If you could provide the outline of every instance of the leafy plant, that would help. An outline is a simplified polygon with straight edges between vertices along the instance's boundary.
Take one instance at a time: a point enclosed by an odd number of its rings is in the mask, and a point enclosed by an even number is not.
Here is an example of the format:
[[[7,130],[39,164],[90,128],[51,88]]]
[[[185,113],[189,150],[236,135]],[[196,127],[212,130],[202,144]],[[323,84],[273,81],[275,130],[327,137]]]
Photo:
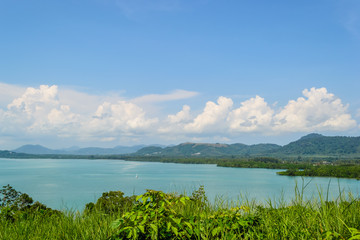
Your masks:
[[[2,198],[0,198],[0,206],[5,207],[9,207],[17,209],[21,209],[26,207],[32,204],[33,200],[28,194],[17,191],[11,186],[9,184],[5,186],[2,187],[4,188],[0,190],[0,194],[2,195]]]
[[[176,196],[164,193],[160,191],[148,190],[145,194],[141,195],[136,198],[136,204],[130,212],[126,212],[122,217],[114,222],[113,226],[117,229],[117,233],[111,239],[121,239],[125,238],[130,239],[167,239],[178,238],[180,239],[191,236],[192,232],[192,225],[184,220],[181,215],[174,209],[181,205],[185,205],[189,198],[182,196]]]
[[[129,196],[124,196],[124,193],[120,191],[112,191],[108,192],[104,192],[100,198],[99,198],[95,204],[91,202],[91,203],[86,204],[84,213],[89,214],[90,212],[99,211],[108,214],[112,214],[116,213],[121,214],[126,210],[130,208],[131,208],[135,201],[135,196],[127,197]]]
[[[210,215],[206,212],[193,213],[193,215],[188,217],[181,211],[195,199],[200,200],[205,200],[203,188],[201,188],[193,193],[193,199],[183,196],[177,196],[173,194],[167,194],[160,191],[149,190],[144,194],[137,197],[135,206],[130,212],[126,212],[122,217],[113,223],[113,227],[117,229],[116,234],[110,239],[201,239],[213,239],[222,238],[229,235],[238,237],[258,223],[257,218],[249,215],[247,208],[220,209],[213,214]]]
[[[0,193],[2,196],[0,199],[0,217],[8,221],[13,222],[18,219],[27,219],[30,215],[39,214],[60,214],[60,211],[54,210],[45,206],[45,205],[39,202],[34,202],[32,198],[28,194],[19,192],[12,187],[8,184],[1,189]]]

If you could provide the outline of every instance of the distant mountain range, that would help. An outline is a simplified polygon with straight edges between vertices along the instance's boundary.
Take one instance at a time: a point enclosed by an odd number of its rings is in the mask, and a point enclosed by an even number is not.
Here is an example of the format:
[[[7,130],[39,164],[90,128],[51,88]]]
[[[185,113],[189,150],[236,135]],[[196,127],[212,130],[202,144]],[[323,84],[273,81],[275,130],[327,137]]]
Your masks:
[[[135,155],[160,156],[181,156],[185,157],[194,156],[203,156],[205,157],[218,156],[282,156],[355,156],[360,157],[360,137],[324,136],[320,134],[312,133],[286,145],[282,146],[274,144],[257,144],[253,145],[237,144],[216,144],[194,143],[185,143],[175,146],[162,148],[160,147],[145,147],[136,152]]]
[[[275,151],[281,148],[281,146],[274,144],[258,144],[254,145],[236,144],[223,144],[193,143],[182,143],[182,144],[170,147],[160,148],[162,147],[146,147],[141,149],[134,154],[139,155],[148,155],[171,156],[227,156],[231,155],[238,156],[238,155],[245,156],[249,156],[257,154],[264,154],[270,152]]]
[[[127,146],[117,146],[113,148],[102,148],[96,147],[80,148],[74,147],[67,149],[62,149],[58,150],[50,149],[40,145],[25,145],[23,146],[18,148],[11,151],[18,153],[35,154],[58,154],[81,155],[107,155],[126,154],[133,153],[145,147],[147,146],[145,145]]]
[[[25,154],[57,154],[80,155],[118,155],[127,154],[137,156],[153,156],[186,157],[209,157],[232,156],[242,156],[244,157],[257,156],[343,156],[360,157],[360,137],[324,136],[320,134],[312,133],[286,145],[282,146],[274,144],[261,144],[249,145],[237,143],[235,144],[228,144],[192,143],[184,143],[173,146],[163,146],[159,145],[147,146],[143,145],[131,146],[119,146],[112,148],[97,148],[93,147],[87,148],[77,148],[75,147],[67,149],[55,150],[44,147],[40,145],[25,145],[10,152]],[[6,155],[11,154],[7,150]]]

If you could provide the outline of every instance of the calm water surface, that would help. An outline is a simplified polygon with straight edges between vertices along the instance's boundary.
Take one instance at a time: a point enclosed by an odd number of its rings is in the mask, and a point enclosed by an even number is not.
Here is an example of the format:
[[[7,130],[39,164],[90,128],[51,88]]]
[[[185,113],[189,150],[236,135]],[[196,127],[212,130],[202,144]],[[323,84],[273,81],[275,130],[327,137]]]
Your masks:
[[[359,196],[360,188],[360,181],[348,179],[298,177],[276,176],[278,170],[268,169],[224,168],[206,164],[180,164],[168,163],[136,162],[117,160],[85,160],[29,159],[0,159],[0,187],[9,184],[17,190],[29,194],[34,200],[56,209],[69,208],[82,210],[86,203],[96,200],[104,192],[115,190],[121,190],[127,195],[144,193],[145,189],[161,190],[167,192],[186,192],[190,193],[201,185],[204,186],[209,199],[214,200],[217,195],[225,199],[238,200],[242,194],[261,203],[269,199],[278,200],[282,195],[286,201],[294,197],[295,184],[301,185],[303,181],[310,184],[305,189],[306,197],[318,196],[319,188],[326,192],[329,186],[329,196],[333,198],[338,196],[339,188],[346,191],[351,191],[354,195]]]

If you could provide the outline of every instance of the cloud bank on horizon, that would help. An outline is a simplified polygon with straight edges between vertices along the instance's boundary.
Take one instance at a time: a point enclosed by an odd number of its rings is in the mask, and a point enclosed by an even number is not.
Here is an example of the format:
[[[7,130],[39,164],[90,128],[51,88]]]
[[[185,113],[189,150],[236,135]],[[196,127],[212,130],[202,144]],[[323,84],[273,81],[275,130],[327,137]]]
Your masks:
[[[299,132],[303,133],[312,132],[343,132],[360,127],[348,109],[348,105],[325,88],[311,88],[302,90],[302,96],[290,101],[284,106],[269,103],[260,96],[255,96],[241,102],[235,102],[230,97],[219,96],[217,101],[207,101],[203,109],[192,109],[190,105],[185,105],[175,113],[161,113],[154,117],[149,106],[164,101],[172,101],[195,97],[199,93],[182,90],[178,90],[164,95],[154,94],[131,99],[126,99],[118,97],[108,97],[92,95],[59,87],[55,85],[23,88],[8,84],[0,84],[1,92],[6,94],[0,100],[0,131],[2,135],[7,137],[1,141],[20,139],[25,136],[29,139],[58,139],[74,143],[89,142],[105,142],[119,144],[141,143],[142,139],[150,138],[157,142],[168,143],[172,141],[200,140],[207,141],[214,139],[219,139],[230,142],[240,136],[248,134],[256,134],[262,136],[268,136]],[[145,101],[147,105],[141,105]]]

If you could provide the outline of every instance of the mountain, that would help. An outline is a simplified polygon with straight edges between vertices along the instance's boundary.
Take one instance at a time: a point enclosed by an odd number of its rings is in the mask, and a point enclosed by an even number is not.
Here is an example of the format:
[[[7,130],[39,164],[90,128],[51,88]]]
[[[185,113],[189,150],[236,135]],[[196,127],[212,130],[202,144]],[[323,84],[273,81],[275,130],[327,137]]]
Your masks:
[[[145,145],[138,145],[136,146],[130,146],[132,147],[126,146],[119,146],[112,148],[101,148],[93,147],[85,148],[81,148],[75,151],[72,151],[71,154],[80,155],[107,155],[126,154],[133,153],[145,147]]]
[[[176,156],[187,156],[185,157],[194,156],[224,156],[241,155],[245,156],[261,154],[272,151],[276,150],[282,146],[274,144],[258,144],[254,145],[236,144],[223,144],[215,143],[217,144],[203,143],[183,143],[178,145],[164,148],[158,147],[148,147],[141,149],[134,154],[139,155]]]
[[[223,144],[193,143],[184,143],[174,146],[162,148],[160,147],[146,147],[136,152],[135,155],[181,157],[198,156],[206,157],[229,156],[276,156],[280,157],[287,156],[298,156],[302,155],[315,156],[352,156],[360,157],[360,137],[327,136],[315,133],[313,133],[302,137],[298,140],[283,146],[281,146],[274,144],[263,144],[247,145],[238,143],[236,144]]]
[[[58,154],[81,155],[107,155],[126,154],[133,153],[139,150],[140,149],[145,147],[145,145],[129,146],[117,146],[113,148],[100,148],[94,147],[82,148],[74,147],[66,149],[53,150],[40,145],[25,145],[23,146],[11,151],[18,153],[35,154]]]
[[[318,138],[325,137],[321,134],[316,133],[312,133],[307,135],[306,135],[300,138],[300,140],[305,140]]]
[[[60,154],[64,153],[60,150],[53,150],[40,145],[32,145],[28,144],[30,145],[25,145],[11,151],[18,153],[35,154]]]
[[[249,145],[238,143],[234,144],[206,143],[184,143],[173,146],[152,145],[152,146],[139,145],[135,146],[119,146],[112,148],[97,148],[93,147],[85,148],[79,148],[75,147],[67,149],[57,150],[50,149],[39,145],[25,145],[11,152],[30,154],[58,154],[81,155],[106,155],[129,154],[139,156],[158,156],[181,157],[202,157],[241,156],[239,157],[260,156],[285,157],[290,156],[337,156],[360,157],[360,137],[329,136],[325,136],[316,133],[312,133],[302,137],[295,141],[283,146],[272,144],[259,144]],[[12,156],[9,152],[3,154]]]
[[[328,156],[341,155],[360,155],[360,137],[329,136],[325,136],[318,134],[310,134],[303,137],[296,141],[290,143],[277,150],[276,153],[280,154],[293,155],[324,155]]]
[[[162,147],[152,146],[147,146],[149,147],[145,147],[139,150],[134,154],[138,155],[155,155],[160,154],[163,149]]]

